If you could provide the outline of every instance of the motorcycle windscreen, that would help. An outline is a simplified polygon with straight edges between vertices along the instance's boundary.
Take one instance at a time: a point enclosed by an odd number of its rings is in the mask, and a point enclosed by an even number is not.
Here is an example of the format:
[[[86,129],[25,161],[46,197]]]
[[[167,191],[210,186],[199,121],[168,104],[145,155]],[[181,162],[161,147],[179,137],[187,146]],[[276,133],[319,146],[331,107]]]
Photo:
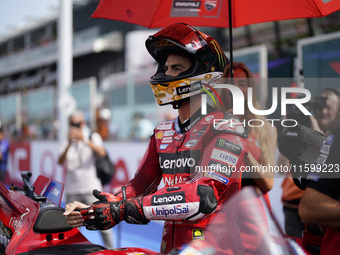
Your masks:
[[[48,186],[45,191],[43,195],[47,199],[53,203],[59,206],[60,206],[61,201],[64,187],[63,184],[57,181],[53,180]]]

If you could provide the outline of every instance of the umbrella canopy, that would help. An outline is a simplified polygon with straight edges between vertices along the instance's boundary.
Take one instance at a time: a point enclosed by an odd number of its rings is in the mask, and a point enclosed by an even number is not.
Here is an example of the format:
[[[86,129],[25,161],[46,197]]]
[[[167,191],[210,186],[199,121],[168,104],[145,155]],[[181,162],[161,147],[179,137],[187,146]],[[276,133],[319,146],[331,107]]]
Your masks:
[[[195,26],[224,27],[229,27],[230,66],[233,67],[233,43],[232,28],[258,23],[282,20],[302,18],[321,17],[326,16],[333,12],[340,10],[340,0],[127,0],[123,1],[119,0],[101,0],[92,16],[95,18],[103,18],[117,20],[140,25],[150,28],[154,28],[165,27],[176,22],[183,22]],[[231,79],[234,73],[231,70]]]
[[[119,0],[101,0],[92,16],[95,18],[103,18],[123,21],[144,26],[150,28],[157,28],[164,27],[176,22],[183,22],[195,26],[226,27],[231,23],[233,28],[257,23],[299,18],[320,17],[326,16],[331,13],[340,10],[340,0],[230,0],[231,2],[227,0],[127,0],[123,1]]]

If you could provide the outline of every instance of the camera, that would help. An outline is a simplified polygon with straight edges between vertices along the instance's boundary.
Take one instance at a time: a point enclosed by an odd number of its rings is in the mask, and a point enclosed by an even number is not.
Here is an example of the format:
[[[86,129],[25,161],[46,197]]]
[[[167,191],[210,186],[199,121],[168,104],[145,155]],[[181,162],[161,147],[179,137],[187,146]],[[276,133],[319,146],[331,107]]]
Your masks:
[[[317,110],[321,110],[325,108],[327,106],[326,101],[327,103],[327,97],[323,96],[318,96],[314,98],[314,100],[306,104],[306,108],[311,112],[313,113]]]
[[[81,122],[76,123],[74,122],[70,122],[70,126],[73,127],[80,128],[81,124]]]
[[[311,124],[309,116],[303,114],[300,109],[297,108],[296,105],[287,105],[287,119],[292,119],[296,120],[299,124],[310,128]],[[317,96],[311,101],[304,104],[307,110],[313,114],[317,110],[321,110],[327,106],[326,101],[327,103],[327,97],[323,96]]]

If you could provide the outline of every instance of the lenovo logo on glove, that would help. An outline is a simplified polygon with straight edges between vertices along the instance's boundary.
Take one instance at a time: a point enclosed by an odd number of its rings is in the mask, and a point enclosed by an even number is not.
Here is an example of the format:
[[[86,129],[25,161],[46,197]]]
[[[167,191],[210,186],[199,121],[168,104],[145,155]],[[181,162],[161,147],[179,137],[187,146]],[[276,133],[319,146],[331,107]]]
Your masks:
[[[185,196],[185,192],[183,191],[181,192],[177,192],[161,195],[156,195],[152,196],[151,204],[152,206],[161,205],[172,204],[185,203],[186,201]]]

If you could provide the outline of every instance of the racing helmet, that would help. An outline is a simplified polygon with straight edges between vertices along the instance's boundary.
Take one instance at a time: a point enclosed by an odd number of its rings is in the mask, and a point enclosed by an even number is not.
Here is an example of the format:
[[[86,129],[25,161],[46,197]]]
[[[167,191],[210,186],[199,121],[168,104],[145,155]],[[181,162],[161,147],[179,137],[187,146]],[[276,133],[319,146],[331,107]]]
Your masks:
[[[151,36],[146,41],[146,47],[151,56],[159,63],[155,74],[150,79],[150,84],[153,92],[159,105],[173,104],[174,106],[184,100],[213,88],[219,81],[223,73],[225,67],[229,62],[226,56],[220,46],[215,39],[199,31],[187,24],[178,22],[168,26]],[[192,64],[189,69],[181,73],[176,77],[165,74],[164,66],[169,54],[180,54],[188,57]]]

